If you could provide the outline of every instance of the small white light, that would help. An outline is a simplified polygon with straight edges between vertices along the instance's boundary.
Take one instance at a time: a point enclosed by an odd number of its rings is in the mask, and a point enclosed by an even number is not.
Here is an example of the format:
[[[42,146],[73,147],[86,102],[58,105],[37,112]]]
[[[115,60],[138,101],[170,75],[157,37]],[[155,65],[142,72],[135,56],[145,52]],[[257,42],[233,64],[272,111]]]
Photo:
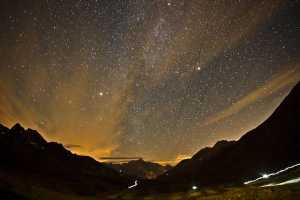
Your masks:
[[[128,189],[130,189],[138,186],[138,181],[136,179],[134,185],[129,186]]]
[[[264,174],[261,176],[265,179],[269,178],[269,175],[268,174]]]
[[[102,96],[104,95],[103,92],[99,92],[99,95]]]
[[[192,186],[192,189],[195,190],[197,189],[197,186]]]
[[[201,67],[197,67],[197,70],[200,71],[201,69]]]
[[[264,174],[260,177],[256,179],[244,182],[245,185],[250,184],[265,178],[269,178],[269,177],[277,175],[282,173],[286,171],[294,168],[300,166],[300,163],[297,163],[297,164],[290,166],[287,167],[283,169],[276,172],[275,172],[268,174]]]

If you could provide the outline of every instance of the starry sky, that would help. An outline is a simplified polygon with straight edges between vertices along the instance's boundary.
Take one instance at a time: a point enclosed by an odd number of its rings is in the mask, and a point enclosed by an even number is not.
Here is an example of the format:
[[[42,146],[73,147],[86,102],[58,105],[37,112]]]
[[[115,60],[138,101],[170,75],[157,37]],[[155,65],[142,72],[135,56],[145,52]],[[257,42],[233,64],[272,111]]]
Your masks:
[[[222,139],[236,139],[266,119],[300,79],[300,2],[296,0],[123,0],[37,0],[30,1],[17,0],[2,0],[0,6],[0,123],[9,126],[19,122],[25,126],[37,129],[48,140],[61,142],[73,152],[90,155],[97,159],[101,157],[141,157],[147,160],[165,163],[175,163],[184,158],[191,156],[203,147],[211,145]]]

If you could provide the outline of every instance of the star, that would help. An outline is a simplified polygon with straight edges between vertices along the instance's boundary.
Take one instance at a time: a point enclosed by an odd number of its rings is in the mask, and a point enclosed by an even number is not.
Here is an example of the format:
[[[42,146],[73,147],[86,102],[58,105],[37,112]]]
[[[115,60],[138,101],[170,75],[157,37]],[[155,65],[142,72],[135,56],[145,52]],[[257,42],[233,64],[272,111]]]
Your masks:
[[[100,156],[125,156],[137,154],[149,160],[176,161],[181,155],[190,156],[202,148],[224,139],[235,139],[243,135],[245,131],[257,126],[266,114],[271,113],[299,78],[299,58],[300,52],[299,33],[300,22],[299,1],[269,0],[273,3],[259,3],[255,1],[228,1],[190,0],[115,1],[109,0],[79,1],[75,4],[71,1],[49,1],[37,4],[26,0],[26,6],[16,0],[11,0],[0,7],[1,19],[1,31],[0,44],[1,54],[0,81],[0,121],[10,126],[16,123],[32,124],[32,128],[41,127],[40,131],[51,138],[68,144],[73,142],[86,147],[85,152],[97,159]]]

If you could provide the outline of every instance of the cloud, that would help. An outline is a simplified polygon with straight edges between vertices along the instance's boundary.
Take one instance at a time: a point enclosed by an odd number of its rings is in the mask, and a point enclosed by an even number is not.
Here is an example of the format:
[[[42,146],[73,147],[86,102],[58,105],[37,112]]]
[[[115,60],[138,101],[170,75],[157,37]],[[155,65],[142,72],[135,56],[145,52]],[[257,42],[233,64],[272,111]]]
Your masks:
[[[209,117],[202,123],[201,127],[210,125],[220,121],[238,113],[246,107],[273,94],[274,93],[291,85],[293,85],[297,83],[300,79],[300,70],[291,69],[290,70],[280,73],[276,75],[269,81],[263,86],[253,91],[249,94],[245,96],[241,99],[228,108],[222,111],[215,115]]]
[[[122,121],[127,108],[127,100],[131,95],[131,79],[125,82],[103,79],[103,83],[98,87],[105,94],[99,97],[99,90],[94,90],[89,81],[96,76],[100,76],[90,72],[87,66],[82,66],[78,65],[73,67],[71,72],[67,71],[57,72],[56,76],[51,76],[52,72],[42,68],[27,70],[22,75],[23,82],[21,86],[13,79],[6,79],[4,78],[0,80],[0,122],[7,126],[11,126],[17,122],[21,123],[25,127],[29,127],[37,130],[49,141],[54,141],[72,145],[65,145],[77,154],[86,154],[96,157],[109,155],[118,145]],[[107,74],[101,75],[106,76]]]
[[[158,164],[165,165],[172,165],[174,166],[183,160],[188,159],[192,158],[191,157],[191,155],[179,154],[173,159],[171,160],[153,160],[150,162],[160,163]]]
[[[153,17],[147,27],[146,38],[144,46],[141,54],[144,59],[145,69],[148,73],[152,73],[150,82],[155,85],[160,83],[162,79],[166,78],[169,73],[173,73],[177,70],[184,71],[188,73],[192,73],[196,66],[202,69],[219,54],[226,49],[231,49],[235,47],[244,39],[256,33],[257,27],[266,22],[279,7],[281,0],[273,0],[267,3],[265,1],[253,2],[247,1],[239,2],[239,4],[209,1],[178,1],[172,9],[164,7],[164,2],[159,1],[152,3],[158,7],[154,11]],[[184,11],[189,9],[189,13]],[[217,12],[210,12],[213,10]]]
[[[144,160],[143,159],[142,157],[125,157],[121,156],[123,157],[99,157],[98,161],[99,160],[101,162],[105,162],[117,164],[124,163],[126,163],[130,161],[140,160]]]
[[[82,148],[82,146],[81,145],[73,144],[67,144],[63,146],[66,148],[71,149],[78,148]]]
[[[142,157],[101,157],[98,159],[103,160],[133,160],[142,159]]]

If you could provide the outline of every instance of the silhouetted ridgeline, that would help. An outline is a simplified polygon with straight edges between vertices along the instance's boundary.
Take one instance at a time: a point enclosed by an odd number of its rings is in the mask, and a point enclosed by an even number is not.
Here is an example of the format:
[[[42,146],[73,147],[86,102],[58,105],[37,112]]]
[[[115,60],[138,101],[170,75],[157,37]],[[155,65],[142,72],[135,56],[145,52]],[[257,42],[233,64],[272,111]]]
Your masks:
[[[247,133],[237,141],[220,141],[212,147],[202,149],[190,159],[182,161],[176,166],[154,180],[148,181],[141,181],[136,189],[144,192],[148,185],[150,190],[154,187],[161,189],[186,188],[190,189],[192,185],[203,186],[239,184],[258,177],[265,173],[270,173],[300,162],[300,133],[299,129],[300,117],[300,84],[297,84],[291,92],[269,118],[255,129]],[[127,173],[141,173],[141,176],[145,176],[143,169],[158,170],[157,165],[139,160],[133,162],[128,166],[114,166],[118,171],[89,157],[76,155],[65,149],[63,145],[57,143],[44,140],[38,132],[30,129],[26,130],[18,124],[10,129],[0,125],[0,189],[8,185],[21,185],[25,191],[24,187],[41,186],[55,191],[76,193],[77,194],[90,195],[125,189],[134,182],[118,170]],[[140,172],[137,166],[142,166]],[[158,174],[165,169],[159,169]]]
[[[20,124],[17,124],[10,129],[0,124],[0,178],[1,182],[14,182],[21,185],[37,185],[49,188],[53,190],[65,192],[73,192],[77,194],[92,194],[122,189],[127,188],[129,181],[125,176],[121,176],[118,172],[88,156],[81,156],[74,154],[69,151],[61,144],[45,141],[37,131],[29,129],[25,130]]]
[[[148,162],[141,159],[137,159],[139,160],[133,160],[126,163],[118,164],[109,164],[109,166],[122,173],[129,175],[138,179],[154,179],[166,172],[166,171],[171,169],[172,167],[168,165],[167,166],[163,166],[159,164],[151,162]]]
[[[236,184],[242,184],[245,180],[250,180],[259,176],[263,173],[272,172],[300,162],[300,83],[298,83],[271,116],[264,122],[256,128],[246,134],[237,141],[221,141],[211,148],[204,148],[197,153],[190,159],[182,161],[175,167],[158,178],[159,183],[168,185],[181,184],[189,187],[196,184],[201,185]]]

